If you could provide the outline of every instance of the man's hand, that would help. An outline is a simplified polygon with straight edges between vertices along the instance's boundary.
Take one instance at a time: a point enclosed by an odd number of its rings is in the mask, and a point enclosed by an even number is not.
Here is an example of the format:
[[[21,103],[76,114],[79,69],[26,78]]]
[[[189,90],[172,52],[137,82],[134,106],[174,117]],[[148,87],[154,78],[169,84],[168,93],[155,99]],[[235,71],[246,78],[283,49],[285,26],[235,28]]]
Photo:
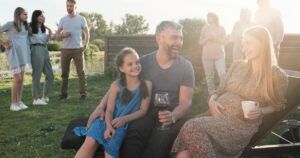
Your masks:
[[[209,102],[209,109],[210,113],[214,116],[219,116],[223,115],[222,111],[225,110],[225,107],[221,104],[213,99],[210,99]]]
[[[63,38],[67,38],[71,36],[70,32],[62,32],[62,36]]]
[[[87,49],[88,45],[89,44],[84,44],[82,49],[84,49],[81,51],[85,51]]]
[[[105,116],[105,113],[103,109],[99,108],[100,109],[96,109],[90,116],[87,123],[86,129],[89,129],[90,126],[95,119],[99,117],[101,121],[102,120],[103,120]]]
[[[165,110],[163,111],[159,111],[158,114],[159,122],[163,124],[165,126],[171,125],[172,123],[172,112],[170,111]]]
[[[126,121],[124,117],[119,117],[112,120],[112,126],[115,128],[119,128],[124,126],[127,121]]]

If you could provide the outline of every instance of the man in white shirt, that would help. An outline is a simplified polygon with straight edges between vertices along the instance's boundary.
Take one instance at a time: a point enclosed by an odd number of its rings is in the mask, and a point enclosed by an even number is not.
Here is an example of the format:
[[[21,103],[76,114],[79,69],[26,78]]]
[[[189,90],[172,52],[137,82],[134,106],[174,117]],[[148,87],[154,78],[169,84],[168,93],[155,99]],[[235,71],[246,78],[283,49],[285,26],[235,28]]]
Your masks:
[[[77,73],[79,80],[80,100],[86,100],[86,94],[85,84],[86,86],[85,78],[85,74],[83,68],[83,52],[86,48],[89,42],[89,38],[90,36],[89,31],[86,20],[84,17],[77,14],[76,9],[76,0],[66,0],[66,4],[68,15],[64,16],[60,21],[58,25],[58,29],[56,35],[57,39],[63,40],[63,44],[61,52],[61,61],[62,75],[61,94],[59,100],[63,100],[67,99],[68,95],[68,80],[70,69],[70,63],[73,58],[75,64]],[[82,42],[82,31],[84,34],[84,39]]]

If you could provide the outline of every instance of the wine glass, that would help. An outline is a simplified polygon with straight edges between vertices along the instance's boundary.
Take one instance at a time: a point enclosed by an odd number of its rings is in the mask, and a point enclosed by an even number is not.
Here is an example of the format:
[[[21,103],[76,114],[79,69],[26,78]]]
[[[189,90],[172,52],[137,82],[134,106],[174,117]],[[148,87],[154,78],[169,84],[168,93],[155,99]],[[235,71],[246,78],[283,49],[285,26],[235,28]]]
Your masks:
[[[160,110],[158,111],[163,111],[167,109],[168,106],[170,106],[169,94],[166,92],[157,92],[156,94],[155,92],[154,101],[154,106],[158,108]],[[162,125],[158,127],[158,130],[165,130],[169,128],[163,125]]]

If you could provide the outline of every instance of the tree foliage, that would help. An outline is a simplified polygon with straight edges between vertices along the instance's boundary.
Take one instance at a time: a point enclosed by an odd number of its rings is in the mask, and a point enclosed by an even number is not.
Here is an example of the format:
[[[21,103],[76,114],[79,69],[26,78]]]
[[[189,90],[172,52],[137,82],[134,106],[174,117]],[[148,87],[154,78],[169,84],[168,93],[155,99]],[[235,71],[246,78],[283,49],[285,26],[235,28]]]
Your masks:
[[[201,19],[192,18],[185,18],[187,19],[183,19],[179,20],[179,22],[184,28],[183,27],[184,42],[183,49],[193,49],[199,45],[198,43],[200,34],[201,32],[202,27],[206,24],[205,20]]]
[[[80,15],[84,16],[86,18],[88,26],[89,26],[90,32],[90,40],[93,40],[98,38],[102,36],[109,35],[113,34],[112,33],[112,29],[108,28],[111,26],[106,24],[108,23],[104,20],[104,19],[102,15],[97,13],[91,13],[81,12]]]
[[[145,34],[149,29],[149,25],[146,21],[143,16],[139,15],[124,14],[126,15],[124,16],[126,17],[122,18],[122,24],[118,25],[115,25],[115,34],[124,35],[128,35]]]

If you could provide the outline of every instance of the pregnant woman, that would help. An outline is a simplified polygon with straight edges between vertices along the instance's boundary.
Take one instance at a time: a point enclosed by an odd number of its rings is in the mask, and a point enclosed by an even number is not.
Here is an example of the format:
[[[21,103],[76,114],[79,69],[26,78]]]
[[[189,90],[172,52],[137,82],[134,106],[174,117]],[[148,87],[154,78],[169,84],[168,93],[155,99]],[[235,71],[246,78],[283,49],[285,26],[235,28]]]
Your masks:
[[[251,138],[257,131],[262,121],[262,116],[284,108],[284,93],[287,87],[287,77],[283,71],[276,64],[276,60],[272,45],[272,41],[269,32],[263,27],[256,26],[249,29],[244,33],[243,40],[243,47],[246,57],[246,61],[238,61],[233,63],[228,72],[224,80],[209,99],[209,113],[203,114],[199,117],[194,118],[185,123],[180,132],[173,146],[172,152],[177,154],[177,158],[199,157],[203,158],[222,157],[238,157],[242,154],[243,150],[249,142]],[[251,111],[247,114],[249,118],[244,118],[241,103],[242,100],[251,100],[259,103],[259,107]]]

